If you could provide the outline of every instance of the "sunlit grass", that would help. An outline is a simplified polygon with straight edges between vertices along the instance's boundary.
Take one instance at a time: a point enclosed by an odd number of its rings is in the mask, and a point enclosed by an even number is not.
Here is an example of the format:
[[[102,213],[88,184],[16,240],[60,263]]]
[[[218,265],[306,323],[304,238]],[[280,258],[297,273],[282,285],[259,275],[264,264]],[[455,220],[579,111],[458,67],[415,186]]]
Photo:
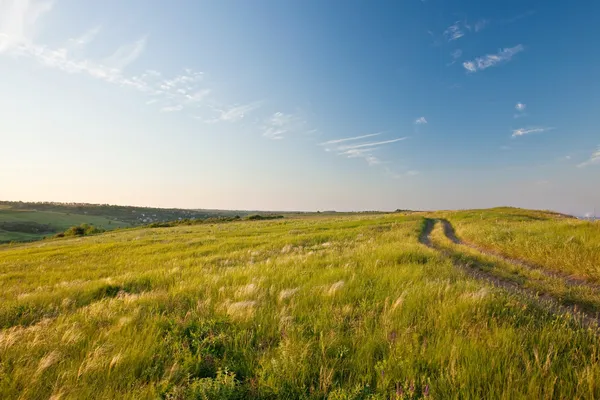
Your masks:
[[[440,249],[447,253],[451,259],[465,267],[483,271],[487,274],[525,289],[534,295],[543,297],[549,295],[559,304],[565,306],[576,306],[576,309],[594,315],[600,312],[600,289],[568,281],[557,276],[547,274],[541,269],[533,269],[519,263],[514,263],[493,255],[483,253],[475,249],[460,244],[456,244],[446,237],[441,223],[437,223],[431,234],[432,241]]]
[[[329,398],[333,399],[390,398],[589,398],[600,396],[597,335],[564,316],[555,316],[524,300],[467,277],[442,255],[417,242],[424,219],[418,216],[386,215],[247,222],[114,232],[97,236],[50,241],[0,249],[0,398],[212,398]]]
[[[557,216],[556,214],[507,208],[467,211],[446,214],[447,218],[454,224],[458,234],[462,238],[485,248],[499,252],[507,256],[522,259],[557,272],[569,274],[596,282],[600,282],[600,224],[592,222]]]

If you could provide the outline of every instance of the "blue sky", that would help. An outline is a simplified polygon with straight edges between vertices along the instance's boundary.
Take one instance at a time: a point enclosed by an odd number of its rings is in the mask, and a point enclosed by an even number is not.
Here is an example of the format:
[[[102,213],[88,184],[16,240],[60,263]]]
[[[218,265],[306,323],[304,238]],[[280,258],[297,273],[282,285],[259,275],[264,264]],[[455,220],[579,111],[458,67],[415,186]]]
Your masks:
[[[598,2],[522,1],[475,1],[407,0],[391,2],[341,1],[171,1],[0,0],[0,198],[12,200],[43,200],[146,205],[169,207],[295,210],[440,209],[510,205],[585,214],[600,206],[600,76],[600,54],[594,45],[600,38]]]

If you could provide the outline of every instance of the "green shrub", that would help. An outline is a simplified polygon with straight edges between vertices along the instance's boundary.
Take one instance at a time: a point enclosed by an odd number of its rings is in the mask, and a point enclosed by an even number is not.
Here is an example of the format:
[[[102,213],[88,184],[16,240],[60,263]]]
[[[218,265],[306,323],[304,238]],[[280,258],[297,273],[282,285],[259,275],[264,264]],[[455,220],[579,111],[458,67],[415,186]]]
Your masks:
[[[80,236],[84,236],[96,234],[101,233],[106,231],[101,228],[96,227],[92,225],[84,223],[78,226],[73,226],[69,228],[65,231],[57,234],[55,237],[63,237]]]

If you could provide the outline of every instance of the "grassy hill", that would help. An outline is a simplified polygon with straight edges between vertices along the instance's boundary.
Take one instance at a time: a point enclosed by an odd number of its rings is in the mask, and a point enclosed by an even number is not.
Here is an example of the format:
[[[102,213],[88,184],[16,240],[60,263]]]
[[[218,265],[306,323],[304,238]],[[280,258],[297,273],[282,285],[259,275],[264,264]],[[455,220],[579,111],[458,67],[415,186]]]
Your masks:
[[[213,210],[195,210],[121,206],[102,204],[68,203],[38,202],[16,202],[0,201],[0,243],[36,241],[63,231],[70,227],[85,224],[91,225],[104,230],[110,230],[118,228],[148,225],[181,220],[201,220],[250,216],[257,213],[250,211]]]
[[[600,374],[597,315],[599,311],[600,225],[549,213],[506,208],[474,211],[377,215],[312,216],[265,221],[246,221],[108,232],[95,236],[0,246],[0,398],[94,398],[236,399],[312,398],[316,399],[517,398],[600,398]]]
[[[7,208],[0,208],[0,243],[4,243],[13,241],[18,242],[39,240],[46,236],[51,236],[68,228],[75,225],[88,224],[107,230],[131,226],[127,223],[99,216],[80,214],[65,213],[50,211],[24,211]]]

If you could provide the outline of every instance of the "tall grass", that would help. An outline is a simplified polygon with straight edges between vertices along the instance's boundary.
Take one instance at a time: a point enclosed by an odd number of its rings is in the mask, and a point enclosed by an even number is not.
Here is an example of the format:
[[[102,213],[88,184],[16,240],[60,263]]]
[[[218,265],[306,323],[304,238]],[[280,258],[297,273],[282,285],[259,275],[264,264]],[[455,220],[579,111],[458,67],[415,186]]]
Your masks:
[[[468,278],[441,255],[417,242],[424,221],[422,217],[391,215],[246,222],[113,232],[98,236],[51,241],[0,250],[0,398],[168,398],[252,398],[377,399],[400,398],[592,398],[600,396],[600,372],[596,332],[581,328],[567,317],[553,316],[522,299]]]
[[[595,282],[600,283],[600,224],[566,217],[549,213],[507,208],[457,212],[444,214],[454,224],[458,234],[462,238],[489,250],[497,251],[506,256],[522,259],[557,272],[569,274]]]

